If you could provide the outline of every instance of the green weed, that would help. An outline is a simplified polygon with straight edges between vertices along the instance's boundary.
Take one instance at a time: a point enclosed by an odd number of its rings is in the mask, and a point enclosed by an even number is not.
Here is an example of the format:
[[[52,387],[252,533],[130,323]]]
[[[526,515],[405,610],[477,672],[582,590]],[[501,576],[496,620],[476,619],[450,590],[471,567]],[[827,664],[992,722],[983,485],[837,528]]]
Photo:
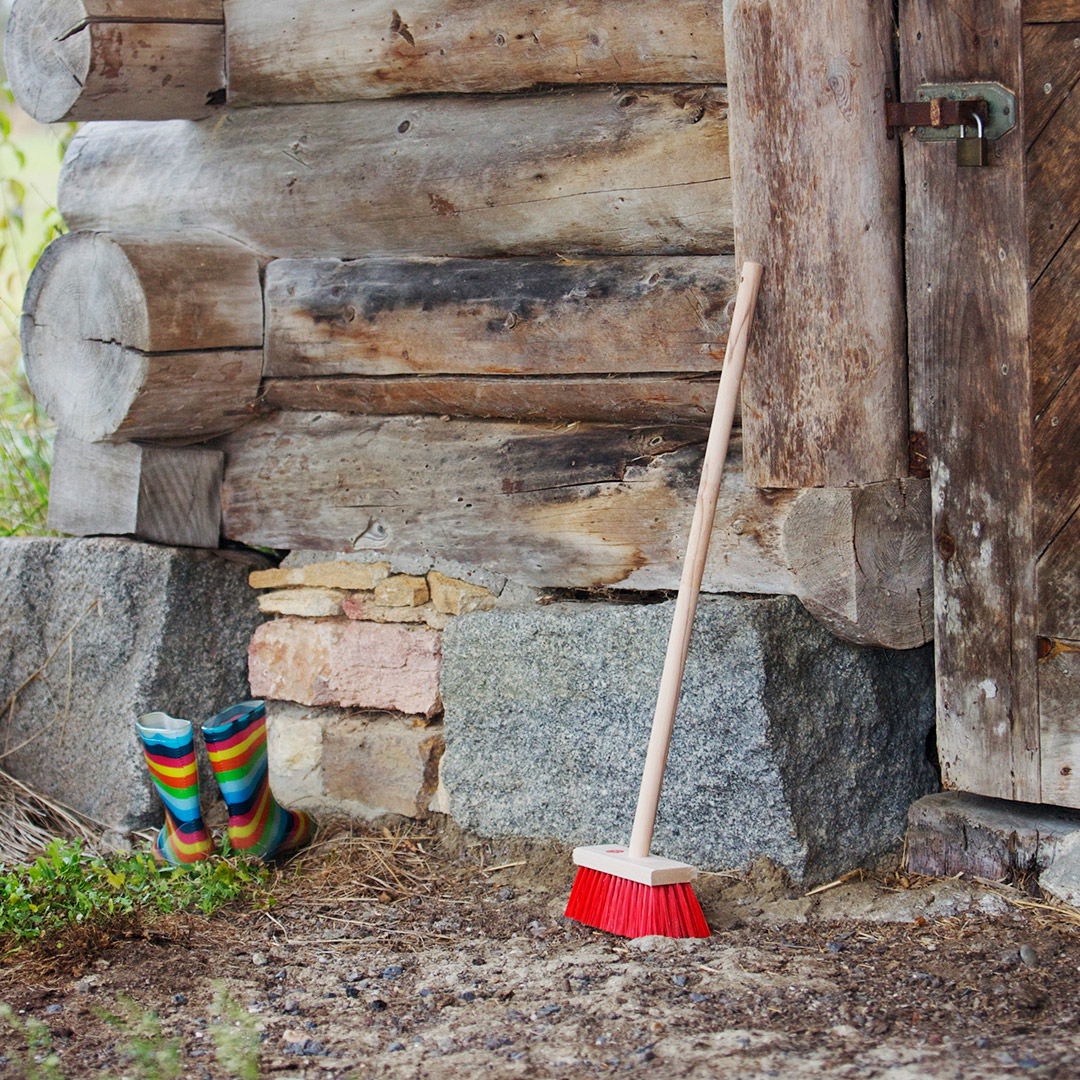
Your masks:
[[[215,857],[185,868],[158,866],[148,854],[103,858],[86,853],[80,841],[55,840],[32,865],[0,871],[0,942],[9,951],[25,942],[53,938],[73,926],[105,926],[125,917],[136,919],[148,914],[194,911],[210,914],[224,905],[242,899],[254,904],[266,904],[271,871],[261,863]]]
[[[55,203],[60,161],[74,131],[74,125],[37,126],[18,116],[9,91],[0,91],[0,536],[39,534],[45,531],[53,429],[32,398],[20,364],[19,319],[23,295],[30,274],[45,246],[65,230]]]

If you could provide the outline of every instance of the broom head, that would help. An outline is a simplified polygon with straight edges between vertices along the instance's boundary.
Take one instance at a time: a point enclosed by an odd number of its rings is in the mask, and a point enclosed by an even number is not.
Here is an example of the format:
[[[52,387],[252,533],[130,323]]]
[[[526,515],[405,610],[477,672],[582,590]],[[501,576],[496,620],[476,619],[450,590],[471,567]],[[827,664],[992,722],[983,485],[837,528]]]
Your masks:
[[[692,866],[652,856],[633,858],[622,848],[587,847],[575,849],[572,859],[579,866],[565,913],[568,918],[617,935],[632,938],[654,935],[678,938],[705,938],[710,932],[691,884],[697,872]]]

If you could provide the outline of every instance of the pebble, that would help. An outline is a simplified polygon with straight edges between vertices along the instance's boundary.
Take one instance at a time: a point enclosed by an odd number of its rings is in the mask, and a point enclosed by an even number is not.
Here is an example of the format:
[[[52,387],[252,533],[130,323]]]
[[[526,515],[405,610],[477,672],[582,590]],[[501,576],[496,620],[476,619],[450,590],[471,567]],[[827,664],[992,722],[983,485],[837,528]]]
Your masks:
[[[685,987],[688,983],[688,977],[683,974],[676,974],[672,979],[673,984],[679,987]]]
[[[387,1003],[380,999],[374,999],[369,1004],[369,1008],[373,1011],[378,1012],[385,1011],[388,1007]]]
[[[486,1041],[485,1046],[487,1050],[492,1051],[500,1049],[512,1044],[514,1039],[502,1036],[497,1036],[491,1038]]]
[[[536,1015],[539,1017],[553,1015],[561,1011],[561,1006],[550,1004],[542,1007],[538,1010]]]
[[[394,1042],[388,1046],[388,1051],[392,1052],[403,1051],[405,1050],[405,1045],[400,1042]]]
[[[1039,966],[1039,958],[1034,948],[1030,945],[1026,943],[1020,946],[1019,953],[1020,960],[1028,967],[1034,968]]]
[[[382,978],[387,979],[391,979],[399,977],[403,974],[403,967],[400,965],[390,965],[383,970],[381,974]]]
[[[698,992],[694,992],[689,995],[691,1003],[704,1003],[707,999],[707,995]]]
[[[503,886],[495,891],[494,896],[496,900],[506,902],[514,899],[515,894],[512,888],[508,886]]]
[[[46,1014],[55,1014],[61,1012],[63,1009],[63,1005],[58,1003],[54,1003],[47,1006],[45,1010]]]
[[[299,1003],[296,999],[287,999],[283,1008],[283,1012],[289,1015],[296,1015],[300,1014],[301,1010]]]
[[[267,966],[269,962],[267,955],[261,952],[255,952],[251,954],[251,961],[254,966],[261,967]]]
[[[172,999],[174,1004],[181,1005],[187,1004],[188,1000],[186,995],[182,993],[175,993]]]

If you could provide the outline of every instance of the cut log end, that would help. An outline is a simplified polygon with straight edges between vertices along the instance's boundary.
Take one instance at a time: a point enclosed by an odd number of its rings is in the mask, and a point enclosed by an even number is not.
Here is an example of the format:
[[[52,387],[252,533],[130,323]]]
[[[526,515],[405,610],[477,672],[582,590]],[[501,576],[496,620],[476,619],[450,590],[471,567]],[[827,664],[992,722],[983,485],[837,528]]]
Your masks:
[[[216,19],[202,20],[214,6],[195,5],[189,13],[201,18],[188,21],[150,0],[118,8],[84,0],[17,0],[6,33],[5,59],[11,86],[19,104],[39,122],[144,119],[195,119],[209,116],[224,96],[224,29],[219,8]]]
[[[67,119],[83,92],[89,73],[91,61],[90,35],[85,31],[87,12],[83,0],[49,0],[45,4],[33,0],[19,0],[14,5],[6,32],[4,58],[12,91],[21,107],[40,123],[51,123]]]
[[[36,398],[62,431],[85,441],[138,437],[161,438],[204,436],[230,430],[245,419],[257,395],[261,375],[262,307],[257,263],[249,253],[214,239],[187,237],[128,238],[89,233],[68,234],[49,246],[32,275],[25,298],[22,330],[27,376]]]

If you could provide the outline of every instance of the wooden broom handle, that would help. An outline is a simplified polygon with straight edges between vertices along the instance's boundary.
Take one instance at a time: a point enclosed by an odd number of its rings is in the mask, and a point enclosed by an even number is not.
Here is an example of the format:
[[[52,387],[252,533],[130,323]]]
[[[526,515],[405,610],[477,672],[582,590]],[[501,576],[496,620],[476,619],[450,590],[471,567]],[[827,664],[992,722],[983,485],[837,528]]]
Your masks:
[[[644,857],[649,854],[696,606],[702,581],[744,363],[763,266],[749,261],[743,265],[710,428],[665,659],[628,852],[631,857]]]

